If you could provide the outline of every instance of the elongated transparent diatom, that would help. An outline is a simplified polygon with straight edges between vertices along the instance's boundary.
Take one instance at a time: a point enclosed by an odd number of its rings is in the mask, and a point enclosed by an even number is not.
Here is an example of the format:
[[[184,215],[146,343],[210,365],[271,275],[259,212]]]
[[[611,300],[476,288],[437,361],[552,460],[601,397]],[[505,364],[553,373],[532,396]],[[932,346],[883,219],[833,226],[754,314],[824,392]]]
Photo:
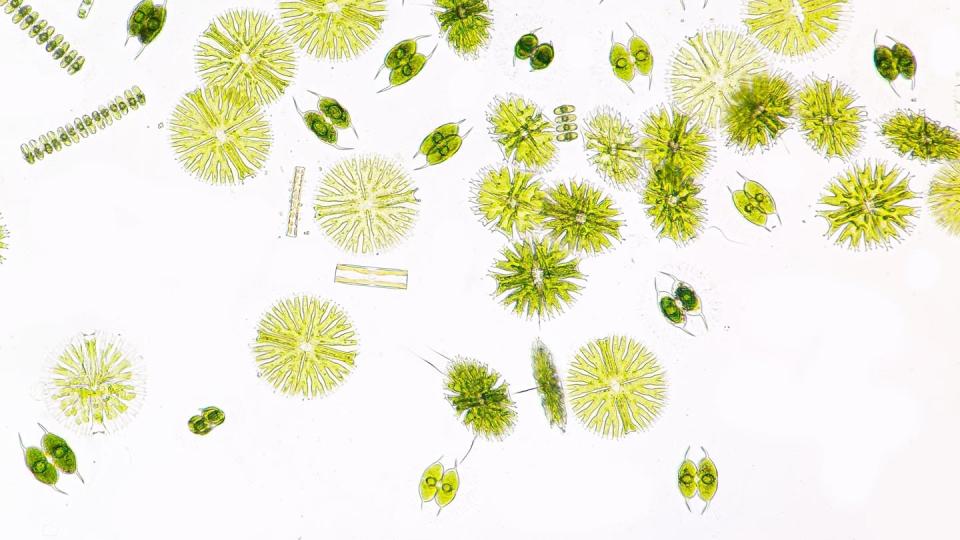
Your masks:
[[[350,285],[402,290],[407,289],[408,271],[403,269],[383,268],[338,263],[335,272],[335,283]]]
[[[298,232],[303,178],[306,169],[300,165],[295,168],[294,176],[292,181],[290,202],[286,235],[289,237],[296,237]]]
[[[71,50],[70,44],[64,40],[63,35],[55,33],[55,28],[49,24],[47,20],[40,18],[39,13],[30,6],[24,4],[24,0],[0,0],[0,5],[6,14],[12,14],[12,22],[23,30],[27,31],[29,36],[36,39],[37,45],[43,45],[46,52],[50,53],[54,60],[60,60],[60,66],[67,70],[68,74],[75,74],[82,68],[85,62],[85,58],[79,54],[77,50]]]
[[[50,131],[20,146],[24,159],[31,164],[41,160],[45,157],[73,144],[113,124],[114,120],[120,120],[132,110],[136,110],[147,102],[145,95],[138,86],[134,86],[119,96],[90,113],[76,118],[72,123],[68,123],[54,131]]]

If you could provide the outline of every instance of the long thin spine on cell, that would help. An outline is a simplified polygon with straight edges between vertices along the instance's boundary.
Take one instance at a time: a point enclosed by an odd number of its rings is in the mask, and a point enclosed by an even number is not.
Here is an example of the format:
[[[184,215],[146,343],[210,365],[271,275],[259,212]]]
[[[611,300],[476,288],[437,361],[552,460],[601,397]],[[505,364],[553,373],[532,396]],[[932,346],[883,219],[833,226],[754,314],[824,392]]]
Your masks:
[[[77,14],[78,18],[83,19],[87,18],[95,0],[81,0],[81,4],[78,8]]]
[[[301,196],[303,177],[305,172],[305,168],[301,166],[296,166],[294,176],[292,182],[290,204],[288,216],[287,233],[285,234],[289,237],[296,237],[297,235],[300,211],[301,203]]]
[[[49,131],[35,139],[21,145],[21,149],[24,158],[28,163],[33,164],[47,156],[94,134],[112,124],[114,120],[119,120],[131,110],[135,110],[146,103],[145,95],[138,86],[134,86],[104,105],[96,109],[89,114],[78,117],[53,131]]]
[[[86,59],[75,50],[71,51],[69,43],[65,41],[61,34],[54,35],[55,28],[39,17],[39,13],[30,6],[24,4],[24,0],[0,0],[0,6],[3,6],[6,14],[12,14],[12,22],[23,30],[27,31],[30,38],[35,38],[39,45],[45,45],[45,49],[56,60],[60,60],[60,66],[67,70],[67,74],[75,74],[82,68]]]

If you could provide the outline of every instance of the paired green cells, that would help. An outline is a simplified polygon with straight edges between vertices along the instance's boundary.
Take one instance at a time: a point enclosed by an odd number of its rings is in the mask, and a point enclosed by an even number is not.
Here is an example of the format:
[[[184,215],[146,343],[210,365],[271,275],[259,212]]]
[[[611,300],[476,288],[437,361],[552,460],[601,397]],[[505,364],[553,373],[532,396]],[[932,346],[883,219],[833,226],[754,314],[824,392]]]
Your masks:
[[[688,458],[689,447],[685,453],[683,461],[678,470],[678,487],[689,511],[690,509],[689,501],[697,496],[706,504],[700,514],[705,513],[710,503],[715,496],[718,488],[718,471],[714,462],[709,456],[706,450],[701,447],[704,457],[696,464]]]
[[[689,115],[672,108],[662,107],[646,115],[640,126],[640,142],[639,147],[641,155],[648,163],[669,165],[678,168],[687,178],[698,178],[705,172],[709,163],[712,150],[709,144],[709,136],[701,125]]]
[[[463,139],[469,134],[470,130],[461,136],[460,131],[463,120],[458,122],[446,123],[436,128],[423,139],[416,155],[424,155],[427,163],[418,169],[442,163],[453,157],[459,150],[463,143]]]
[[[776,53],[792,57],[802,56],[821,48],[832,40],[839,31],[849,4],[849,0],[747,0],[745,24],[749,31],[766,47]]]
[[[294,104],[306,126],[317,139],[339,150],[349,150],[337,144],[340,136],[339,130],[351,129],[356,137],[357,135],[349,113],[336,99],[318,94],[311,91],[317,98],[316,110],[301,111],[294,98]]]
[[[438,460],[425,469],[421,476],[418,489],[421,504],[435,501],[438,507],[438,513],[455,499],[459,488],[460,480],[456,465],[451,469],[445,469]]]
[[[291,40],[307,53],[316,57],[332,60],[344,60],[352,58],[367,50],[381,34],[386,11],[386,0],[294,0],[280,2],[279,7],[282,20],[288,31]]]
[[[59,473],[55,465],[50,462],[43,450],[37,447],[26,447],[23,445],[22,438],[20,438],[20,445],[23,452],[24,460],[27,467],[36,480],[41,483],[49,486],[56,491],[62,494],[66,494],[56,486],[59,480]]]
[[[310,296],[298,296],[280,300],[264,316],[259,323],[254,351],[258,368],[258,376],[267,380],[279,391],[285,394],[310,399],[327,394],[342,383],[354,368],[357,354],[357,338],[354,328],[345,311],[330,301]]]
[[[915,55],[909,47],[888,35],[888,38],[895,43],[891,46],[877,44],[877,36],[875,32],[874,40],[873,63],[876,70],[890,85],[892,90],[897,93],[893,85],[894,81],[900,77],[911,81],[911,88],[915,87],[916,79],[917,61]]]
[[[767,224],[769,216],[776,216],[779,224],[780,218],[776,208],[775,200],[766,188],[758,182],[747,179],[741,175],[744,181],[743,188],[735,191],[731,190],[731,194],[735,207],[741,215],[751,223],[769,230]]]
[[[794,89],[785,76],[767,73],[756,75],[745,81],[730,95],[730,101],[725,111],[724,122],[728,143],[746,152],[769,147],[787,130],[789,121],[794,115],[796,101]]]
[[[916,159],[927,162],[936,162],[960,159],[960,137],[954,129],[928,118],[924,112],[918,113],[901,109],[881,120],[880,132],[888,146],[897,152],[900,156]]]
[[[553,122],[541,112],[538,106],[520,97],[510,96],[496,98],[487,117],[491,127],[490,134],[500,146],[506,158],[534,170],[545,168],[553,163],[556,152],[556,144],[554,138]]]
[[[222,410],[214,406],[209,406],[201,409],[200,413],[189,418],[188,423],[188,427],[192,433],[199,435],[207,435],[215,428],[224,423],[225,419],[225,415]]]
[[[651,176],[647,181],[641,198],[651,223],[659,238],[668,238],[679,244],[684,244],[696,237],[702,229],[705,211],[705,206],[700,194],[702,187],[694,181],[691,177],[678,167],[665,163],[654,168]]]
[[[579,269],[579,259],[571,254],[561,246],[547,239],[532,239],[518,242],[503,250],[501,258],[495,261],[491,274],[497,284],[495,294],[503,304],[519,316],[541,320],[548,319],[563,312],[574,300],[576,295],[582,288],[583,275]]]
[[[911,220],[916,216],[916,207],[906,204],[918,196],[910,190],[908,175],[898,168],[879,162],[866,161],[852,166],[827,186],[827,191],[820,199],[820,204],[825,208],[817,213],[828,222],[827,236],[834,237],[835,243],[855,250],[877,247],[890,247],[893,241],[902,239],[911,227]]]
[[[385,69],[389,70],[389,85],[377,92],[382,92],[409,82],[419,74],[435,51],[436,47],[428,56],[417,51],[417,41],[428,36],[422,35],[399,42],[390,49],[376,75],[377,76]]]
[[[583,183],[572,181],[555,186],[547,192],[542,206],[543,224],[549,238],[570,251],[588,254],[596,254],[610,249],[614,242],[622,240],[620,229],[622,223],[619,210],[613,205],[613,201],[604,195],[600,190]]]
[[[101,433],[114,431],[134,416],[143,399],[143,379],[135,365],[132,355],[125,350],[119,338],[93,334],[85,334],[73,340],[60,355],[50,371],[50,377],[47,382],[48,396],[54,408],[79,431],[85,433]]]
[[[633,90],[630,84],[638,74],[648,77],[648,87],[652,85],[652,71],[654,63],[654,58],[648,42],[640,37],[628,23],[627,25],[631,32],[631,36],[625,45],[615,41],[611,33],[611,47],[608,59],[614,74],[618,79],[625,83],[632,92]]]
[[[502,165],[495,167],[489,167],[481,171],[479,180],[475,184],[476,210],[484,224],[498,230],[508,236],[524,235],[538,228],[543,222],[542,208],[545,195],[540,181],[536,179],[533,172]]]
[[[493,23],[492,12],[486,0],[434,0],[435,8],[433,12],[435,18],[440,27],[441,35],[445,37],[449,45],[458,55],[469,58],[474,58],[478,56],[481,49],[487,46],[489,42]]]
[[[567,378],[567,386],[571,407],[579,419],[587,428],[604,437],[621,438],[632,432],[648,429],[659,416],[666,401],[667,383],[663,372],[654,355],[638,342],[631,338],[622,336],[612,336],[590,342],[579,350],[570,368]]]
[[[29,37],[35,40],[38,45],[43,45],[44,50],[55,60],[60,60],[60,67],[64,69],[71,75],[76,73],[85,65],[85,58],[77,53],[77,49],[71,50],[70,44],[65,41],[62,34],[55,34],[55,28],[49,24],[47,20],[41,19],[38,13],[30,6],[24,4],[24,0],[0,0],[0,4],[5,14],[12,15],[12,23],[19,26],[21,30],[27,31]]]
[[[643,164],[642,152],[639,147],[639,137],[633,124],[619,113],[609,108],[601,108],[593,113],[587,120],[584,127],[584,145],[589,161],[606,180],[618,187],[630,186],[639,180]]]
[[[811,147],[828,157],[850,158],[855,152],[863,139],[863,123],[866,116],[863,107],[855,105],[856,96],[845,86],[833,80],[812,80],[797,95],[797,105],[800,130]]]
[[[705,329],[709,329],[703,310],[702,300],[691,284],[683,281],[672,275],[665,272],[659,272],[673,281],[666,290],[661,290],[655,278],[655,285],[658,307],[662,316],[670,323],[689,335],[694,335],[687,327],[688,322],[691,317],[701,318]]]
[[[241,183],[257,174],[264,165],[270,151],[272,140],[269,124],[260,106],[237,90],[228,90],[217,87],[209,87],[188,92],[179,102],[170,121],[171,142],[178,159],[185,169],[196,177],[207,182],[220,185]]]
[[[519,38],[514,47],[514,60],[519,59],[529,61],[532,71],[537,71],[547,68],[553,61],[555,54],[555,47],[550,43],[541,43],[538,37],[535,33],[538,29],[523,35]]]
[[[482,363],[471,358],[455,357],[447,368],[444,384],[447,393],[445,397],[465,426],[477,436],[490,440],[501,440],[513,429],[517,415],[514,402],[510,395],[508,383],[498,373]]]
[[[544,413],[551,427],[555,426],[564,432],[567,424],[567,415],[563,385],[551,353],[539,338],[533,345],[531,354],[534,377]]]
[[[931,182],[927,198],[930,209],[938,224],[948,232],[954,235],[960,236],[960,162],[954,161],[941,166]]]
[[[294,77],[296,57],[284,31],[271,16],[250,10],[232,10],[214,20],[200,37],[196,54],[197,69],[207,86],[214,86],[239,92],[244,97],[262,105],[275,101],[282,95]]]
[[[127,22],[127,42],[131,38],[136,38],[142,45],[136,56],[137,59],[145,48],[159,36],[165,24],[167,13],[166,0],[161,3],[156,3],[151,0],[142,0],[135,7]]]
[[[411,179],[398,163],[378,155],[369,155],[342,160],[334,165],[321,180],[314,206],[316,220],[325,234],[341,248],[354,253],[378,253],[399,243],[411,230],[416,219],[418,200]]]

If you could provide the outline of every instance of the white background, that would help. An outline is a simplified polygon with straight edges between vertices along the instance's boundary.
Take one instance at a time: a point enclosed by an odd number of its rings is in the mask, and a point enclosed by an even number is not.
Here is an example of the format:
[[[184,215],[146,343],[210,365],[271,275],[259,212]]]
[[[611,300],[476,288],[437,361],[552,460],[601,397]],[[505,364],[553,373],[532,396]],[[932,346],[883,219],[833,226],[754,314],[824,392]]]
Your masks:
[[[240,187],[215,187],[197,181],[178,167],[163,127],[181,96],[198,85],[192,48],[210,20],[231,7],[254,7],[278,14],[275,1],[171,1],[166,29],[135,63],[136,43],[123,48],[126,19],[135,2],[98,1],[86,21],[75,18],[77,0],[33,3],[88,59],[81,73],[70,78],[5,17],[0,23],[4,81],[0,143],[0,212],[11,236],[0,280],[0,538],[87,539],[566,538],[882,539],[952,537],[958,500],[953,462],[960,448],[957,432],[960,240],[940,230],[924,207],[911,235],[893,249],[856,253],[831,245],[815,206],[824,186],[847,165],[819,157],[794,130],[769,152],[745,157],[721,148],[704,182],[710,223],[745,245],[732,244],[712,229],[687,248],[655,240],[636,192],[614,193],[627,222],[625,240],[612,252],[581,263],[589,278],[582,296],[564,315],[540,325],[520,320],[493,300],[489,267],[506,240],[480,225],[471,209],[470,184],[482,167],[498,163],[500,151],[486,133],[485,113],[493,96],[515,91],[548,109],[570,102],[583,114],[608,104],[634,120],[664,101],[669,59],[683,38],[711,24],[739,28],[741,2],[716,0],[681,13],[678,1],[494,1],[493,45],[475,62],[456,57],[444,42],[415,81],[380,95],[373,76],[392,43],[437,29],[424,3],[391,1],[383,34],[366,55],[337,65],[300,55],[295,84],[269,111],[275,143],[263,173]],[[472,438],[444,400],[440,376],[416,358],[437,351],[474,357],[500,371],[516,391],[532,385],[528,348],[539,335],[552,350],[563,372],[580,345],[611,333],[634,336],[658,355],[670,381],[668,406],[651,430],[611,442],[586,431],[573,416],[566,434],[548,428],[535,393],[517,394],[519,419],[514,433],[501,443],[479,441],[463,467],[460,495],[439,517],[415,493],[420,474],[436,457],[462,455]],[[875,121],[898,107],[911,106],[955,127],[960,15],[950,0],[899,2],[859,0],[836,46],[808,62],[776,64],[799,77],[833,75],[856,90],[869,114],[868,141],[858,158],[894,160],[913,174],[912,189],[924,193],[936,168],[899,159],[877,141]],[[319,234],[309,204],[322,169],[347,156],[312,139],[294,111],[291,95],[310,103],[308,89],[339,98],[352,113],[361,137],[357,152],[380,152],[415,168],[412,156],[423,136],[441,123],[463,119],[475,129],[458,155],[447,164],[412,173],[422,202],[416,230],[403,245],[375,257],[347,256]],[[258,378],[250,347],[260,315],[278,298],[305,292],[335,300],[348,311],[362,339],[357,369],[334,394],[311,401],[284,397]],[[71,336],[91,330],[120,333],[141,358],[148,377],[144,407],[123,431],[91,438],[72,434],[50,414],[38,388],[46,368]],[[90,110],[135,84],[145,90],[148,105],[100,133],[31,167],[20,158],[19,144]],[[69,437],[87,482],[61,479],[64,497],[34,481],[23,465],[16,434],[39,441],[38,421]],[[659,269],[686,277],[704,297],[712,330],[694,339],[667,325],[656,310],[652,280]],[[653,90],[631,94],[611,75],[607,61],[611,31],[626,40],[626,20],[651,43],[656,59]],[[688,445],[705,446],[720,470],[720,490],[705,516],[688,513],[676,488],[675,472]],[[871,67],[872,35],[877,28],[906,42],[919,58],[918,89],[898,99]],[[734,210],[726,188],[737,184],[736,170],[762,181],[777,198],[784,227],[770,234],[745,222]],[[410,269],[409,291],[388,291],[333,284],[337,261]],[[511,62],[511,48],[518,35],[535,28],[557,47],[556,62],[541,73]],[[578,143],[560,146],[558,163],[545,180],[598,179]],[[284,237],[289,183],[296,165],[307,167],[300,238]],[[185,419],[210,403],[225,410],[228,421],[206,438],[190,434]]]

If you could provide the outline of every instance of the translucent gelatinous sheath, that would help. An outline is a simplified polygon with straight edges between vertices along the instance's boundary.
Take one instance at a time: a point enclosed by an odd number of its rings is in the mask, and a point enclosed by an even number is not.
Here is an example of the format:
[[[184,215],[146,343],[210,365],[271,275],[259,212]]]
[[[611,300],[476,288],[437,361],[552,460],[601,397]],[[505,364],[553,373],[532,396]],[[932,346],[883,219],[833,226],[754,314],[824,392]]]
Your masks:
[[[863,107],[855,105],[856,96],[842,84],[832,80],[812,80],[799,93],[797,99],[798,105],[799,127],[811,147],[828,157],[850,158],[855,152],[863,139],[863,123],[866,116]]]
[[[386,11],[385,0],[294,0],[280,2],[279,6],[282,20],[288,30],[291,40],[307,53],[319,58],[334,60],[344,60],[352,58],[367,50],[381,34]]]
[[[619,438],[636,431],[648,429],[658,417],[665,403],[667,385],[663,370],[652,353],[631,337],[614,336],[596,340],[582,347],[575,357],[567,377],[567,386],[572,409],[583,424],[591,430],[606,437]]]
[[[648,180],[642,195],[642,203],[647,206],[646,211],[659,238],[668,238],[679,244],[683,244],[695,238],[701,230],[705,212],[704,204],[699,194],[703,188],[676,166],[665,164],[653,169],[653,175]]]
[[[675,109],[662,107],[644,117],[640,127],[640,139],[639,148],[643,157],[651,164],[666,164],[676,167],[684,177],[695,179],[699,177],[705,172],[710,161],[711,149],[708,136],[703,127],[690,116]]]
[[[198,71],[207,86],[214,86],[237,91],[247,99],[251,99],[262,105],[275,101],[282,95],[294,77],[296,60],[294,51],[281,27],[271,16],[250,10],[232,10],[214,20],[200,37],[196,57]]]
[[[906,203],[917,197],[909,188],[908,175],[898,168],[879,162],[866,161],[852,166],[827,186],[827,192],[819,200],[824,209],[817,213],[828,221],[827,236],[834,237],[836,245],[844,245],[852,249],[879,247],[890,247],[893,241],[902,239],[911,227],[911,220],[915,217],[916,208]]]
[[[224,90],[215,87],[195,90],[186,94],[177,105],[170,123],[171,142],[178,159],[186,170],[198,178],[214,184],[238,184],[255,175],[263,166],[267,158],[272,142],[269,124],[259,106],[236,91]]]
[[[601,108],[592,114],[585,124],[583,132],[585,149],[589,160],[603,177],[616,186],[628,186],[638,181],[643,164],[642,154],[639,148],[639,139],[635,127],[618,112],[608,108]]]
[[[143,380],[135,365],[132,355],[126,351],[118,338],[94,334],[87,334],[74,339],[60,355],[51,370],[47,385],[48,396],[52,404],[68,423],[82,433],[110,432],[118,428],[135,415],[143,398]]]
[[[556,151],[556,144],[553,137],[553,124],[549,118],[544,115],[536,105],[520,97],[511,96],[503,98],[496,98],[487,117],[491,126],[490,133],[501,147],[506,158],[529,168],[538,169],[544,168],[552,164]]]
[[[316,220],[325,234],[343,249],[356,253],[374,253],[395,246],[410,232],[416,219],[418,200],[415,196],[416,191],[408,175],[396,162],[376,154],[343,160],[334,165],[321,180],[314,206]]]
[[[476,209],[483,223],[500,231],[508,236],[523,235],[539,227],[543,221],[542,207],[545,194],[539,180],[535,179],[534,173],[520,169],[504,166],[484,168],[480,173],[480,178],[475,184]]]
[[[931,211],[937,223],[948,232],[954,235],[960,236],[960,162],[956,161],[943,165],[936,173],[930,185],[927,200]]]
[[[789,121],[794,115],[795,102],[794,91],[790,82],[783,75],[759,74],[743,82],[730,96],[730,101],[724,113],[724,125],[727,135],[727,143],[744,151],[749,151],[768,147],[786,131]]]
[[[960,137],[954,129],[929,118],[922,112],[918,113],[906,110],[900,110],[882,119],[880,132],[888,146],[904,157],[914,158],[929,162],[935,162],[960,159]]]
[[[493,20],[493,14],[486,0],[434,0],[435,9],[433,13],[440,28],[441,33],[446,39],[451,48],[459,55],[470,58],[478,56],[480,50],[486,47],[489,43]]]
[[[258,376],[264,378],[282,393],[310,399],[326,394],[341,384],[354,368],[357,352],[357,339],[353,325],[344,311],[338,306],[327,300],[309,296],[299,296],[280,300],[269,310],[259,323],[254,351],[258,368]]]
[[[613,206],[613,201],[599,190],[584,183],[572,182],[557,185],[547,192],[543,205],[543,225],[549,237],[558,244],[574,252],[596,254],[610,249],[614,243],[621,240],[620,228],[622,223],[619,210]]]
[[[505,306],[521,317],[544,320],[563,312],[566,307],[573,303],[575,296],[582,288],[583,275],[579,269],[579,260],[561,247],[548,240],[530,240],[516,243],[503,250],[501,259],[495,262],[492,274],[497,284],[495,294]]]
[[[819,49],[832,40],[840,29],[849,4],[849,0],[748,0],[744,22],[749,31],[766,47],[776,53],[793,57],[805,55]]]
[[[469,358],[456,357],[448,367],[445,379],[446,399],[454,409],[458,418],[476,435],[489,440],[501,440],[513,429],[516,420],[516,408],[509,392],[509,386],[498,373],[482,363]]]
[[[700,33],[686,40],[674,57],[670,73],[670,83],[674,105],[681,111],[693,117],[707,127],[714,128],[719,126],[725,109],[730,102],[730,97],[746,81],[767,69],[767,65],[760,51],[749,38],[738,33],[725,30],[713,30]]]
[[[539,338],[534,344],[532,350],[532,361],[534,377],[544,413],[550,425],[558,427],[561,431],[565,431],[567,420],[567,414],[565,400],[564,389],[551,353]]]

